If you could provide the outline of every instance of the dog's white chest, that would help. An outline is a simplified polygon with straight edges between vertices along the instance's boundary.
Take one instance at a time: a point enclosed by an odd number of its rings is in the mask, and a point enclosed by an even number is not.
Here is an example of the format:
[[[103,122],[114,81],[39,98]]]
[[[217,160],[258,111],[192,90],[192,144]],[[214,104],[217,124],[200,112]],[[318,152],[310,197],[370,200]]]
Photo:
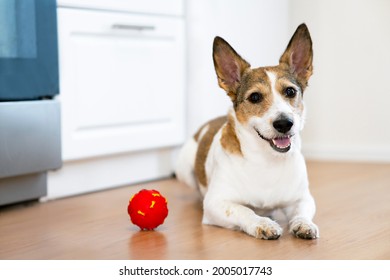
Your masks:
[[[227,199],[238,203],[252,206],[257,208],[270,209],[278,207],[284,207],[299,200],[308,186],[306,168],[302,155],[298,152],[287,157],[273,158],[257,156],[251,157],[229,155],[224,152],[220,145],[216,143],[209,152],[214,153],[206,163],[206,168],[208,175],[213,182],[209,185],[208,195],[214,195],[223,196]]]
[[[236,166],[237,174],[237,185],[240,181],[246,183],[241,187],[245,188],[245,192],[243,192],[243,197],[247,203],[255,207],[264,208],[270,208],[286,206],[299,199],[302,194],[302,190],[301,189],[304,185],[306,174],[304,166],[296,166],[297,163],[295,159],[291,159],[277,162],[273,162],[265,164],[254,164],[244,159],[242,164],[240,166]],[[236,188],[232,184],[231,188]]]

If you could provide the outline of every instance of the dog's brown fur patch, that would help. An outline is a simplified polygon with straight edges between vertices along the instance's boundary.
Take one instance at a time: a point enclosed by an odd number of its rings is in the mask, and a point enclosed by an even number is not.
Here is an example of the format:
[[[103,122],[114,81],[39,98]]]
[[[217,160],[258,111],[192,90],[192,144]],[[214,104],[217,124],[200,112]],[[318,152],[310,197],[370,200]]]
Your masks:
[[[284,71],[281,67],[275,66],[277,67],[267,67],[266,70],[272,73],[276,76],[276,83],[275,88],[278,93],[289,102],[292,107],[300,114],[302,114],[304,108],[303,101],[303,93],[304,89],[297,79],[292,74],[287,71]],[[288,98],[283,95],[287,87],[292,87],[298,89],[298,94],[293,98]]]
[[[240,155],[242,156],[241,146],[238,138],[235,131],[235,125],[234,120],[232,115],[228,115],[228,119],[227,124],[223,127],[222,134],[220,141],[223,148],[227,151],[232,154]]]
[[[285,71],[280,67],[268,67],[267,70],[268,71],[272,73],[276,76],[276,81],[275,88],[277,93],[278,93],[284,98],[288,101],[293,108],[298,108],[302,102],[303,98],[303,91],[304,89],[297,79],[296,79],[294,75],[293,75],[287,71]],[[292,87],[299,90],[298,91],[296,97],[292,98],[287,98],[284,94],[285,90],[289,87]]]
[[[199,129],[199,131],[194,135],[194,139],[198,142],[198,148],[195,159],[195,163],[194,172],[197,179],[199,183],[203,186],[207,186],[207,178],[206,174],[205,165],[208,153],[215,135],[216,135],[219,130],[227,121],[227,117],[223,116],[215,119],[207,123]],[[202,137],[200,137],[201,131],[207,126],[209,127]]]
[[[270,82],[264,68],[256,68],[249,71],[243,76],[241,85],[234,106],[237,118],[238,121],[243,124],[247,123],[250,117],[255,116],[261,117],[267,112],[272,104],[273,100],[272,90],[270,86]],[[251,94],[256,92],[260,93],[262,96],[262,101],[255,104],[251,103],[248,99]]]

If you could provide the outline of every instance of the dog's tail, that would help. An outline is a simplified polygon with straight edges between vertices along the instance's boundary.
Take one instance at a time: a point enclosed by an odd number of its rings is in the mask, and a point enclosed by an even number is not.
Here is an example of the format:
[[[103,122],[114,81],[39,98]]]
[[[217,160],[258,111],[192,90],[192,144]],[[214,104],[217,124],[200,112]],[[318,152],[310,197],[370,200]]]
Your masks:
[[[176,163],[175,174],[178,180],[183,182],[192,188],[198,189],[196,177],[195,179],[194,170],[195,158],[197,150],[197,144],[194,138],[190,138],[184,145],[181,150],[178,156],[178,159]]]

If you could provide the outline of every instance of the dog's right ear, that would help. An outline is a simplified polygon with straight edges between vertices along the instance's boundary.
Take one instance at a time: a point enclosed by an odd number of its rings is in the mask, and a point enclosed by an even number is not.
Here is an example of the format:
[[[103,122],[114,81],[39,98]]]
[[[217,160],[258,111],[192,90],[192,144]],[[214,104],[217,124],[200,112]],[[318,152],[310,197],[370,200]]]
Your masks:
[[[215,70],[218,78],[218,82],[220,87],[226,91],[229,96],[232,100],[234,102],[236,98],[236,92],[241,80],[243,74],[246,69],[250,67],[250,64],[243,59],[238,54],[225,40],[220,37],[215,37],[213,45],[213,58]]]

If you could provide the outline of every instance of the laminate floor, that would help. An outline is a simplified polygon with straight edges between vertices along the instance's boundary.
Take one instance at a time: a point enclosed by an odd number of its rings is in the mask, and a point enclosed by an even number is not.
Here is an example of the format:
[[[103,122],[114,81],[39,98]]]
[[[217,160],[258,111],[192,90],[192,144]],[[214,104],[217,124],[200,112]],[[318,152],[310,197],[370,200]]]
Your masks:
[[[317,240],[300,240],[289,235],[284,222],[285,232],[280,239],[271,241],[259,240],[240,232],[201,224],[202,208],[196,192],[174,179],[168,179],[57,200],[44,203],[31,203],[0,208],[0,259],[178,259],[374,259],[390,259],[390,164],[333,163],[329,162],[308,162],[308,168],[311,190],[317,204],[317,213],[314,220],[320,228],[321,237]],[[168,200],[169,214],[164,224],[153,231],[141,231],[129,221],[127,211],[128,199],[142,188],[159,190]]]

